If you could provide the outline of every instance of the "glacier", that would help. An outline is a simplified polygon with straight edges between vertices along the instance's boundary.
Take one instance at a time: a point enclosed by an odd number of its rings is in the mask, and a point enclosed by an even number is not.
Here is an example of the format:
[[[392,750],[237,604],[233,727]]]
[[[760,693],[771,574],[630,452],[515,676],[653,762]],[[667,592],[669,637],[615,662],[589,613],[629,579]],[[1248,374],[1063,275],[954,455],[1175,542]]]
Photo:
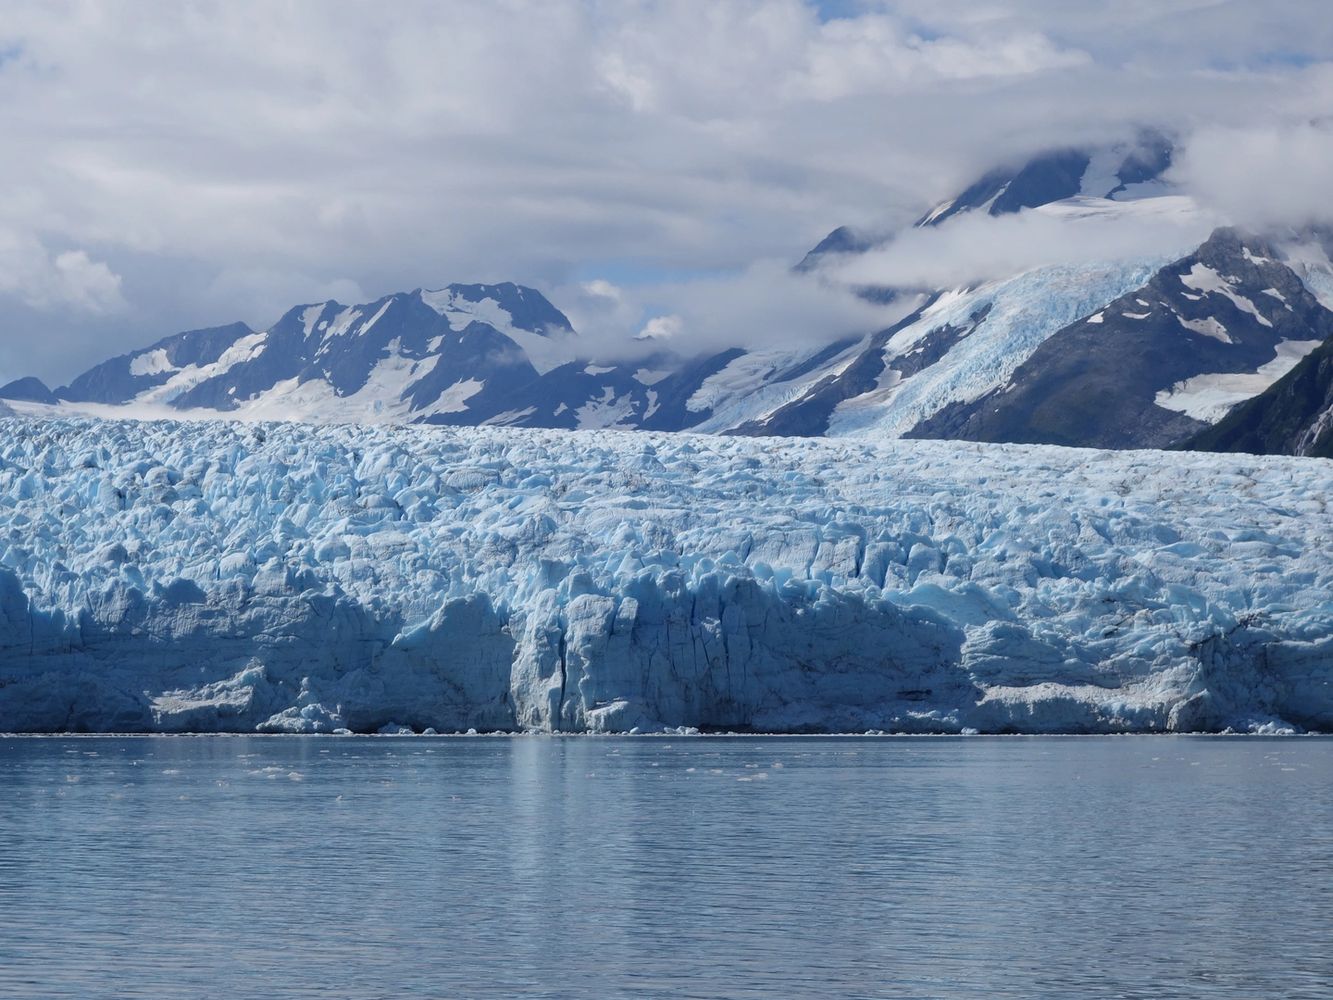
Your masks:
[[[1333,464],[1323,460],[920,441],[757,439],[646,432],[6,418],[0,421],[0,731],[564,731],[987,732],[1259,731],[1333,729],[1333,522],[1328,506]]]

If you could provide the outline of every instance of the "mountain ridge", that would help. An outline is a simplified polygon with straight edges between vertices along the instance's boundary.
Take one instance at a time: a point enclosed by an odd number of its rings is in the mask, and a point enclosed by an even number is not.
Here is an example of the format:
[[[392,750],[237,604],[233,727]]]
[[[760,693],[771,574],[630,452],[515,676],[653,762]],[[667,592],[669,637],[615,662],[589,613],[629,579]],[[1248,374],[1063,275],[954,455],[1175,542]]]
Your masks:
[[[1176,447],[1222,420],[1233,406],[1262,394],[1332,334],[1333,272],[1326,245],[1313,237],[1298,245],[1220,227],[1201,242],[1162,247],[1160,253],[1027,267],[972,285],[918,289],[893,280],[844,287],[858,296],[901,307],[897,323],[830,342],[817,329],[807,346],[776,348],[723,344],[705,351],[681,351],[670,340],[621,352],[584,343],[565,314],[538,290],[509,282],[420,288],[349,306],[333,300],[294,306],[265,331],[240,323],[180,333],[94,366],[53,393],[32,379],[0,389],[21,412],[358,422],[694,431],[750,436],[931,437],[1109,447]],[[1163,134],[1145,130],[1129,143],[1049,150],[1015,166],[995,168],[918,219],[916,228],[946,229],[961,217],[1032,214],[1049,227],[1087,219],[1138,221],[1192,216],[1197,210],[1169,179],[1175,150]],[[794,266],[800,280],[828,282],[837,264],[885,244],[846,225],[834,230]]]

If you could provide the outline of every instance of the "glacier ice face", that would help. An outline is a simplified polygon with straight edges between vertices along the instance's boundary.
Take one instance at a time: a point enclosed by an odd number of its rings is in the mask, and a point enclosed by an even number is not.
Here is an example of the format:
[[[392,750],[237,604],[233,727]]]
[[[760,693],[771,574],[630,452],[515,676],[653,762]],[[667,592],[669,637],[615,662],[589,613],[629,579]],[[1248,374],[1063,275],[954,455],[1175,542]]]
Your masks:
[[[1333,726],[1333,520],[1327,505],[1333,465],[1317,460],[902,441],[760,440],[648,433],[6,419],[0,433],[0,730],[335,731],[510,729],[601,731],[679,727],[789,731],[1110,731]]]

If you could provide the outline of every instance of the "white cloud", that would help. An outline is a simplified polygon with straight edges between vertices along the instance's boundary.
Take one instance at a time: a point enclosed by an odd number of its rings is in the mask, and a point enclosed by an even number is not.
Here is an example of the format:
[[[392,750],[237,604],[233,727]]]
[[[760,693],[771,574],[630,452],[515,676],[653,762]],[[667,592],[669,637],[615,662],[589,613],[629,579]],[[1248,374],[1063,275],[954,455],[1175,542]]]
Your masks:
[[[347,278],[324,278],[297,272],[288,272],[270,268],[237,267],[224,269],[201,293],[201,299],[221,315],[227,315],[226,308],[236,302],[253,303],[256,313],[271,322],[294,305],[334,300],[347,304],[358,304],[378,297],[367,293],[355,280]]]
[[[93,313],[111,312],[123,308],[125,304],[120,292],[121,280],[104,262],[92,260],[84,250],[73,250],[58,254],[52,262],[57,279],[56,286],[58,299],[68,302],[73,308]]]
[[[584,293],[595,298],[615,302],[620,301],[623,297],[622,290],[612,283],[604,279],[596,279],[582,284],[581,288]]]
[[[901,21],[885,16],[867,16],[853,20],[837,20],[823,26],[808,46],[806,72],[796,75],[788,84],[788,93],[794,98],[809,96],[828,101],[868,93],[897,93],[923,90],[942,82],[1021,76],[1083,65],[1089,61],[1087,54],[1073,49],[1063,49],[1038,32],[1022,31],[974,40],[952,37],[929,39],[906,32]]]
[[[886,327],[910,311],[906,303],[875,304],[857,295],[844,282],[827,280],[821,275],[795,272],[786,260],[759,260],[739,272],[643,286],[624,291],[615,312],[595,318],[585,315],[581,333],[581,348],[591,345],[606,355],[632,355],[665,347],[686,355],[735,346],[784,349],[834,340]],[[634,331],[638,339],[626,341],[625,330]],[[628,318],[637,313],[642,318],[636,323]]]
[[[1190,251],[1206,238],[1213,228],[1226,220],[1215,212],[1200,208],[1188,197],[1172,197],[1120,204],[1093,200],[1079,209],[1030,211],[994,217],[978,212],[956,217],[946,226],[907,230],[882,247],[867,253],[830,261],[823,270],[830,276],[844,282],[924,288],[961,287],[1053,264],[1168,257]]]
[[[1177,166],[1175,176],[1201,199],[1238,224],[1259,228],[1276,225],[1299,226],[1312,222],[1333,223],[1333,201],[1330,197],[1330,181],[1333,176],[1333,119],[1316,121],[1263,123],[1240,127],[1204,127],[1192,136]]]
[[[681,317],[675,314],[668,314],[651,317],[644,325],[637,337],[658,342],[665,342],[668,347],[672,346],[684,329],[684,323]]]
[[[10,295],[37,311],[49,314],[65,311],[88,314],[114,313],[126,307],[121,292],[121,278],[102,261],[93,260],[85,250],[67,250],[53,255],[34,235],[0,228],[0,295]]]
[[[1048,145],[1122,135],[1140,121],[1231,131],[1319,114],[1333,98],[1333,23],[1322,0],[1128,0],[1104,6],[1047,0],[899,0],[828,22],[800,0],[553,1],[399,0],[392,9],[344,0],[211,0],[179,6],[116,1],[17,0],[6,4],[2,39],[15,56],[0,63],[0,126],[14,155],[0,160],[0,261],[9,263],[0,295],[36,310],[13,319],[26,356],[14,362],[56,379],[88,360],[179,329],[241,319],[263,326],[289,302],[474,280],[517,280],[550,290],[559,306],[596,313],[578,282],[608,259],[642,273],[618,307],[596,314],[619,319],[630,337],[652,312],[680,315],[687,329],[763,329],[777,322],[755,291],[760,259],[792,260],[838,223],[900,225],[996,163]],[[724,270],[757,311],[720,322],[651,294],[701,295],[708,286],[661,277]],[[1194,165],[1190,171],[1221,205],[1237,184]]]

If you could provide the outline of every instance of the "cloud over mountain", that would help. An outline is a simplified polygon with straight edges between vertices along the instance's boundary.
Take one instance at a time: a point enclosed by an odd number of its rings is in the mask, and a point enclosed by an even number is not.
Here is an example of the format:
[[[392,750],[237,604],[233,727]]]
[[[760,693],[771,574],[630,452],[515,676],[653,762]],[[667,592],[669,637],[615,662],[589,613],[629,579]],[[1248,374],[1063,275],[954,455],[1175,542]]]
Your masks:
[[[288,303],[334,296],[355,301],[452,277],[572,288],[601,279],[624,289],[632,336],[650,317],[693,309],[655,300],[679,287],[706,304],[722,276],[734,275],[738,303],[770,260],[794,260],[840,221],[903,223],[992,165],[1053,145],[1104,140],[1148,123],[1189,134],[1182,168],[1221,213],[1250,209],[1288,222],[1296,214],[1330,137],[1320,115],[1333,94],[1333,29],[1320,0],[1117,3],[1111,12],[1042,0],[818,5],[789,0],[737,0],[727,3],[396,3],[391,7],[296,0],[163,6],[21,2],[8,5],[0,37],[0,124],[15,155],[1,162],[0,255],[8,271],[0,290],[7,316],[0,377],[31,371],[56,380],[79,369],[82,349],[125,349],[172,330],[237,319],[268,325]],[[727,316],[760,337],[765,312]],[[785,289],[751,297],[760,303],[804,293]],[[1248,198],[1245,180],[1270,187],[1270,196]]]

